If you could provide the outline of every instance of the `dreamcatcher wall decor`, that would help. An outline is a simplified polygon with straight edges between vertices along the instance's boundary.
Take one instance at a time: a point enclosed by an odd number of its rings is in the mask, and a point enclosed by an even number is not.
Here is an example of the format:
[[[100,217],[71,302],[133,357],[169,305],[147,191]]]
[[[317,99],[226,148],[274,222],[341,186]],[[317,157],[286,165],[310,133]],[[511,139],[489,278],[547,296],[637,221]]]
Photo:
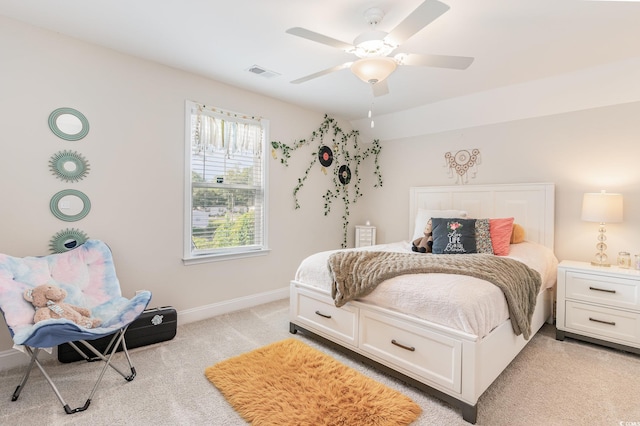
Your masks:
[[[379,141],[375,139],[369,148],[363,150],[358,144],[358,131],[354,130],[345,134],[337,125],[336,120],[326,115],[318,130],[313,131],[310,138],[298,140],[292,146],[276,141],[271,141],[273,158],[278,160],[278,151],[280,151],[280,162],[287,166],[292,152],[304,146],[313,146],[317,147],[311,160],[302,177],[298,178],[298,182],[293,191],[295,209],[299,209],[300,205],[297,195],[304,184],[316,162],[320,163],[321,171],[326,175],[332,175],[333,188],[327,190],[323,197],[325,201],[324,206],[324,216],[328,215],[331,210],[331,204],[334,199],[340,199],[344,202],[343,227],[343,238],[342,247],[347,248],[347,235],[349,220],[349,203],[355,203],[362,195],[360,189],[361,179],[359,175],[359,167],[363,161],[373,155],[375,168],[373,172],[378,181],[373,187],[382,187],[382,178],[378,161],[381,148]]]
[[[480,151],[476,148],[471,150],[460,150],[454,153],[450,152],[445,153],[445,167],[447,167],[450,178],[456,178],[456,184],[463,184],[468,183],[469,174],[471,174],[471,179],[475,178],[478,170],[478,167],[481,163]]]

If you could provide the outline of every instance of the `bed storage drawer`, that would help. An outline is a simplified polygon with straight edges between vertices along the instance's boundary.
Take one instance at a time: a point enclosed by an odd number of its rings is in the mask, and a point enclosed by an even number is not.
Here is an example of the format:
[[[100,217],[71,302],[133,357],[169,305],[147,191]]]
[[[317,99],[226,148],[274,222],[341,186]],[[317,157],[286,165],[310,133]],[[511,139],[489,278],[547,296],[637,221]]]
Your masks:
[[[339,308],[335,306],[334,301],[328,296],[301,288],[293,286],[291,296],[293,299],[294,307],[292,320],[302,326],[309,327],[311,331],[331,336],[345,343],[353,346],[357,346],[358,315],[358,309],[347,304]]]
[[[633,312],[629,312],[610,308],[579,303],[570,301],[566,301],[566,328],[569,332],[573,330],[608,339],[615,339],[637,345],[640,340],[640,314]]]
[[[376,357],[381,358],[401,368],[430,382],[455,392],[461,392],[461,370],[462,346],[461,341],[427,330],[423,327],[375,312],[360,310],[360,349]]]

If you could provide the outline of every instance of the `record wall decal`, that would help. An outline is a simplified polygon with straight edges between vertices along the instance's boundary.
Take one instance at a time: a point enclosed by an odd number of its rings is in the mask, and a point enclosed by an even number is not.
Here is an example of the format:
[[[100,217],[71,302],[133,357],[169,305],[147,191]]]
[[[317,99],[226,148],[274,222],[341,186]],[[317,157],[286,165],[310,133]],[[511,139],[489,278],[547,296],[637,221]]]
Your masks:
[[[351,172],[348,166],[346,165],[342,165],[339,169],[338,173],[339,175],[339,181],[344,185],[350,184],[349,183],[351,179]]]
[[[333,153],[331,149],[327,146],[322,146],[319,151],[318,155],[320,163],[322,166],[327,167],[331,165],[333,160]]]

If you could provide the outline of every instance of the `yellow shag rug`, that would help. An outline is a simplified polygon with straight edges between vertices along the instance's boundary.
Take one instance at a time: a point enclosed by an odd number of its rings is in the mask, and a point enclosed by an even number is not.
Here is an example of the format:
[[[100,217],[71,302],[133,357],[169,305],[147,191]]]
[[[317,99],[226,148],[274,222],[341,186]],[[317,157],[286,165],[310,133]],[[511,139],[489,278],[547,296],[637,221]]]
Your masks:
[[[254,425],[305,425],[309,426],[326,425],[370,426],[377,425],[399,426],[411,424],[419,415],[422,409],[406,396],[344,365],[327,355],[295,339],[290,338],[229,359],[207,368],[204,374],[220,391],[237,412],[246,420]]]

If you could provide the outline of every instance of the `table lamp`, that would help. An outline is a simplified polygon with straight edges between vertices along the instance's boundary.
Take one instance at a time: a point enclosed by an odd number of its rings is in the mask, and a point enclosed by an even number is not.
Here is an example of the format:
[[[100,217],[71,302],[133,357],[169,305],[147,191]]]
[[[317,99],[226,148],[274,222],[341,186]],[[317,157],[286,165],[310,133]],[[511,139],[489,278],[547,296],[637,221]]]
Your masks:
[[[606,193],[604,190],[599,193],[585,193],[583,197],[582,210],[582,221],[599,222],[598,243],[595,245],[598,251],[595,256],[595,260],[590,263],[595,266],[607,267],[611,265],[608,261],[608,257],[606,253],[607,246],[605,242],[606,240],[606,223],[613,223],[622,222],[623,214],[623,198],[621,194],[615,193]]]

